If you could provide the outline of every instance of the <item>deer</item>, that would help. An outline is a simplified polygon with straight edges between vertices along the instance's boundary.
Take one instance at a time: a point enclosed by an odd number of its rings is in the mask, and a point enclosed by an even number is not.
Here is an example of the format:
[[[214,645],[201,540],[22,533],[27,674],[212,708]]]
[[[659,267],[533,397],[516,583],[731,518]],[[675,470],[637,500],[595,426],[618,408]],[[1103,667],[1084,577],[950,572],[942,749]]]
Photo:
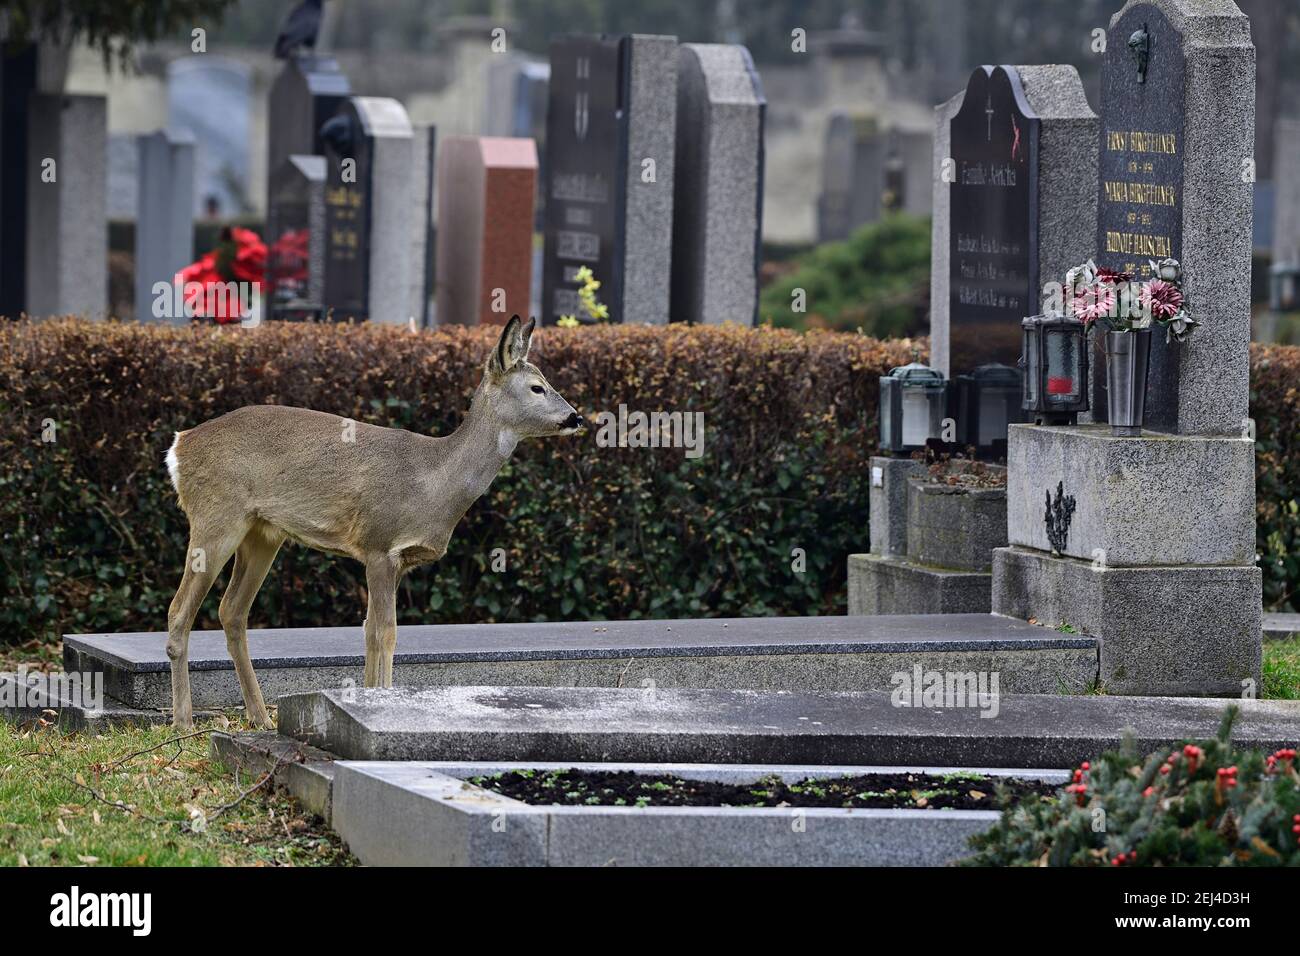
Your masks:
[[[439,560],[447,549],[452,533],[473,502],[483,495],[522,439],[578,434],[587,423],[527,359],[536,319],[524,325],[517,314],[508,321],[490,354],[462,424],[443,438],[363,423],[320,411],[277,405],[249,405],[177,433],[164,461],[189,526],[189,544],[181,581],[168,611],[166,651],[171,667],[173,727],[192,730],[193,716],[188,667],[188,641],[196,615],[220,571],[233,555],[233,569],[219,606],[219,617],[238,678],[248,723],[267,730],[272,726],[249,655],[246,626],[251,606],[282,544],[287,540],[363,563],[366,581],[364,686],[391,687],[397,634],[396,590],[401,577],[412,568]]]

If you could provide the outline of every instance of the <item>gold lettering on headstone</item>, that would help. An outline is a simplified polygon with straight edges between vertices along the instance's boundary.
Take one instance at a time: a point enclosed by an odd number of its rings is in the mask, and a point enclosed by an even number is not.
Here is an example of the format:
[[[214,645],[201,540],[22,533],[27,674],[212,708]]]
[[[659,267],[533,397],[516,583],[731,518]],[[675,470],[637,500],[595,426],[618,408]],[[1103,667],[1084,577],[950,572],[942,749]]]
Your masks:
[[[1156,258],[1164,258],[1171,256],[1172,244],[1170,236],[1107,230],[1105,234],[1105,252]]]
[[[1108,181],[1104,181],[1104,191],[1107,202],[1112,202],[1172,206],[1177,206],[1176,190],[1174,186],[1121,181]]]
[[[1127,151],[1142,153],[1158,153],[1170,155],[1177,155],[1177,135],[1173,133],[1156,133],[1144,131],[1107,131],[1106,138],[1107,150],[1120,152]]]

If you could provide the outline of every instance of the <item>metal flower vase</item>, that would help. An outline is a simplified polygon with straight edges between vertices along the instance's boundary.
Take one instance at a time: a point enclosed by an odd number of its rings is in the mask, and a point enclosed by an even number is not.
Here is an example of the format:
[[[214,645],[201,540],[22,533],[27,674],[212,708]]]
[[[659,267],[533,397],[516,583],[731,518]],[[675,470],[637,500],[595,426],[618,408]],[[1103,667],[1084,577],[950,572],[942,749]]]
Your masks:
[[[1143,422],[1150,350],[1151,329],[1124,331],[1108,331],[1105,335],[1105,351],[1107,374],[1108,418],[1114,437],[1140,437]]]

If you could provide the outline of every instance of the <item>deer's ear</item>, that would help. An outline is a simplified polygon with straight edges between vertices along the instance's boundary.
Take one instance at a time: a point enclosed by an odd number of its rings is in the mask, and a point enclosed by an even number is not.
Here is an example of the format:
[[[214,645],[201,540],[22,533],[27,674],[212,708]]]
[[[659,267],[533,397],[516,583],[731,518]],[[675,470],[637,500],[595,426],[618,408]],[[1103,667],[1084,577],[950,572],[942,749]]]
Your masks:
[[[520,329],[520,351],[518,357],[519,361],[526,360],[530,349],[532,335],[536,327],[536,321],[535,317],[530,317],[526,323],[522,323]]]
[[[513,315],[507,322],[489,360],[489,369],[498,372],[508,371],[517,361],[517,353],[520,336],[520,319],[518,315]]]

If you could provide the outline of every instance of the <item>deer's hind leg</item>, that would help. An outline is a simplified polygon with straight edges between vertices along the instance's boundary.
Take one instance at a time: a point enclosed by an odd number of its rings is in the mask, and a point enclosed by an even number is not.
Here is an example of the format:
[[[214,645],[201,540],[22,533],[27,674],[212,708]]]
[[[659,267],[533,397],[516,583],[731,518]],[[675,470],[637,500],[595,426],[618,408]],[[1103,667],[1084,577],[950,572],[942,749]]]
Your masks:
[[[265,525],[256,525],[245,535],[236,552],[233,571],[220,605],[219,616],[226,635],[228,651],[235,666],[248,720],[252,725],[265,729],[272,727],[248,651],[247,628],[249,611],[284,539],[282,535]]]
[[[248,528],[248,521],[236,525],[217,528],[192,524],[182,579],[168,612],[168,636],[166,651],[170,660],[173,696],[173,725],[179,729],[190,729],[192,725],[192,703],[188,669],[188,643],[194,620],[200,607],[221,569],[229,560]]]

